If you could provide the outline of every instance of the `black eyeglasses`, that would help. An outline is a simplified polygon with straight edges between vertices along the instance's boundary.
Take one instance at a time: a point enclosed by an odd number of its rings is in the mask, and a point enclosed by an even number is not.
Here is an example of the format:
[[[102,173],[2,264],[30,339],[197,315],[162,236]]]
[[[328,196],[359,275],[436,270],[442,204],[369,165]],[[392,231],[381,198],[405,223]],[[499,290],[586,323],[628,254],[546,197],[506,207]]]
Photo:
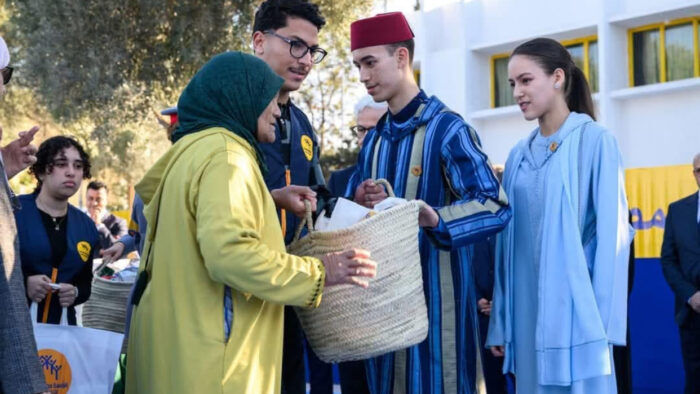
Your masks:
[[[310,47],[302,41],[289,38],[278,34],[273,31],[269,30],[264,32],[265,34],[269,34],[281,39],[290,45],[290,55],[297,59],[303,58],[307,53],[311,52],[311,59],[314,64],[317,64],[321,62],[328,53],[323,49],[318,47]]]
[[[362,133],[366,133],[372,128],[367,128],[363,126],[359,125],[352,125],[354,126],[350,126],[350,130],[352,131],[353,135],[357,136],[358,134]]]
[[[13,67],[8,66],[4,68],[3,68],[1,72],[2,73],[3,83],[5,85],[6,85],[10,82],[13,72]]]

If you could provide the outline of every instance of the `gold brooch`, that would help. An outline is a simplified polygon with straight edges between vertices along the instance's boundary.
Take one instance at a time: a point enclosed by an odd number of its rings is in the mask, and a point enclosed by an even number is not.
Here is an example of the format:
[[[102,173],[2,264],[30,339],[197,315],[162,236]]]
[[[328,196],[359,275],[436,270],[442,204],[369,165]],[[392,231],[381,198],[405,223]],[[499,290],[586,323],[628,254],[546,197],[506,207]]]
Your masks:
[[[422,170],[420,166],[415,166],[411,168],[411,173],[415,176],[419,176],[422,174]]]
[[[556,151],[556,150],[558,147],[558,143],[556,142],[552,142],[549,147],[549,150],[552,152]]]

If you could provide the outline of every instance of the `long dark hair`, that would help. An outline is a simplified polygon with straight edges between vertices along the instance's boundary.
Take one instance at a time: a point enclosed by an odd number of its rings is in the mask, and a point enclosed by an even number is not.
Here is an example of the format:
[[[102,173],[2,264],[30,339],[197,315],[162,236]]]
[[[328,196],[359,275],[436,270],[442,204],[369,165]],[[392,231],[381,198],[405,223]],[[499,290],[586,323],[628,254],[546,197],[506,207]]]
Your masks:
[[[511,53],[511,58],[516,55],[521,55],[528,56],[541,66],[548,75],[552,75],[558,67],[563,70],[565,74],[565,84],[564,89],[565,99],[569,110],[581,113],[585,113],[595,120],[595,117],[591,93],[588,83],[582,70],[574,63],[568,50],[558,42],[554,40],[546,38],[536,38],[520,45]]]

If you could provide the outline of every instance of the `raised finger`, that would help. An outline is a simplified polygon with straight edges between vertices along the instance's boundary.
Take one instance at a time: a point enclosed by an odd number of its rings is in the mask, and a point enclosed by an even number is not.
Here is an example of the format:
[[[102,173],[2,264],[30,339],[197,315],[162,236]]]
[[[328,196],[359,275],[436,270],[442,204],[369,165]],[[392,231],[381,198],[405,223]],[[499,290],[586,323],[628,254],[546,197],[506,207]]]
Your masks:
[[[33,126],[32,128],[27,131],[26,131],[19,133],[19,137],[21,145],[28,145],[33,139],[39,128],[38,126]]]

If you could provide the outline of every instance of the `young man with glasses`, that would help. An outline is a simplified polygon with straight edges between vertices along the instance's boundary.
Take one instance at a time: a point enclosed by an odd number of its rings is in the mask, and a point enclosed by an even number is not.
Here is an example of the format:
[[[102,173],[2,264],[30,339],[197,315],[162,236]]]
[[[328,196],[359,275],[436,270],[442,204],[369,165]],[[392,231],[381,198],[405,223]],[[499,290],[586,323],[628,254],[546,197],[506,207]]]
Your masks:
[[[290,93],[299,89],[314,65],[320,63],[326,55],[326,51],[318,47],[318,34],[325,22],[319,11],[318,6],[306,0],[267,0],[262,3],[256,11],[252,37],[254,54],[268,64],[270,68],[285,80],[280,90],[278,103],[283,114],[277,121],[275,142],[260,144],[269,169],[265,181],[277,207],[286,245],[292,241],[294,231],[305,210],[303,200],[310,200],[314,210],[316,202],[315,194],[310,187],[325,184],[319,161],[319,150],[316,136],[307,117],[290,99]],[[282,394],[306,393],[303,338],[301,327],[292,307],[285,307],[282,379]]]

